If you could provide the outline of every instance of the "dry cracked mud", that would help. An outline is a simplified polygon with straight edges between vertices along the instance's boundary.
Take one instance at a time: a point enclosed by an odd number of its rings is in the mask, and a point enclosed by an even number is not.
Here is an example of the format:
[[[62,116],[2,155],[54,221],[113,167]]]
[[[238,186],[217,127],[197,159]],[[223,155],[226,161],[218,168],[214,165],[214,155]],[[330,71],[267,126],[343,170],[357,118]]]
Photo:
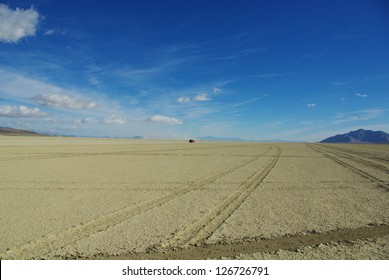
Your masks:
[[[120,139],[84,139],[80,138],[0,136],[0,240],[0,259],[389,259],[389,145],[330,145],[297,143],[211,142],[201,141],[191,144],[181,141],[136,140]]]

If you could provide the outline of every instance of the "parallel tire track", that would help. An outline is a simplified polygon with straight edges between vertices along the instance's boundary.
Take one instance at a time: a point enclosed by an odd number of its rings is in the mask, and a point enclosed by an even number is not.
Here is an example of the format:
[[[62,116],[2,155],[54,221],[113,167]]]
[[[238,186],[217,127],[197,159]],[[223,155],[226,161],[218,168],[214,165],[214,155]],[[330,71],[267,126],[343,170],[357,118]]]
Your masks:
[[[254,174],[245,182],[240,186],[238,190],[226,198],[219,204],[215,207],[209,210],[208,213],[201,217],[190,226],[180,232],[173,238],[166,243],[152,249],[157,250],[163,250],[178,247],[187,247],[191,245],[199,245],[207,238],[232,214],[266,177],[275,165],[280,157],[281,153],[281,149],[275,146],[276,153],[265,167]]]
[[[331,154],[332,153],[341,157],[343,157],[356,162],[361,163],[374,169],[384,173],[389,174],[389,169],[384,166],[377,164],[365,159],[360,156],[356,156],[352,155],[347,152],[343,151],[341,151],[338,149],[332,147],[326,146],[322,146],[320,147],[324,150],[328,150]]]
[[[377,154],[378,151],[369,153],[361,151],[349,149],[343,147],[341,148],[337,146],[338,147],[330,147],[333,149],[344,152],[349,154],[351,153],[359,156],[381,162],[386,163],[388,163],[389,161],[388,155],[382,154]],[[324,145],[327,146],[328,148],[328,145]]]
[[[320,153],[326,157],[332,160],[355,173],[371,181],[376,183],[377,185],[386,189],[387,190],[389,190],[389,185],[385,182],[373,176],[366,172],[347,163],[337,158],[330,154],[330,153],[334,154],[334,153],[317,146],[318,145],[307,144],[308,148],[309,147],[315,151]]]
[[[191,191],[198,189],[207,185],[212,182],[249,164],[271,151],[271,145],[264,153],[263,153],[232,166],[216,172],[208,176],[202,178],[162,196],[137,204],[122,208],[114,212],[96,218],[92,220],[74,227],[66,229],[60,232],[50,234],[19,247],[8,250],[5,254],[0,255],[0,259],[16,259],[20,258],[27,259],[31,259],[48,254],[53,251],[74,243],[88,236],[98,232],[103,231],[110,227],[120,223],[134,216],[158,206],[162,205]]]

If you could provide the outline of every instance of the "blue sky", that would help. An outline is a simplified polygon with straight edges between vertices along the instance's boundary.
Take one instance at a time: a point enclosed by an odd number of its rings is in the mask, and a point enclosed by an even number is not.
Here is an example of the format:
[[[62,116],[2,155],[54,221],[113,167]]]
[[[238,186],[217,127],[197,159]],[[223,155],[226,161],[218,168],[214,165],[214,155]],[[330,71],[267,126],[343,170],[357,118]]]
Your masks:
[[[0,125],[55,134],[87,136],[129,137],[139,135],[149,138],[177,139],[198,138],[209,136],[263,140],[274,139],[305,141],[318,141],[329,136],[360,128],[389,131],[389,5],[385,0],[353,1],[111,1],[79,1],[25,0],[0,3]]]

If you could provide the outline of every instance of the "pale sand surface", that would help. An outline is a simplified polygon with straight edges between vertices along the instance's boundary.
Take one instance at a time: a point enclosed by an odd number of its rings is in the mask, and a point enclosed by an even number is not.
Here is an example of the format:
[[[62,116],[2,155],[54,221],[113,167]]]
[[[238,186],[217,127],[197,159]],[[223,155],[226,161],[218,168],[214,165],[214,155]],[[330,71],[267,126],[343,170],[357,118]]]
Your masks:
[[[389,211],[389,145],[326,145],[295,143],[267,143],[197,142],[193,144],[181,141],[44,137],[4,137],[0,138],[0,259],[127,258],[169,258],[316,259],[389,259]]]
[[[323,244],[302,247],[292,250],[280,250],[269,252],[248,254],[244,254],[234,257],[234,259],[249,260],[265,259],[266,260],[310,260],[319,259],[342,260],[387,260],[389,256],[388,252],[389,236],[387,235],[383,237],[373,238],[368,238],[364,240],[356,240],[344,242],[334,242]]]

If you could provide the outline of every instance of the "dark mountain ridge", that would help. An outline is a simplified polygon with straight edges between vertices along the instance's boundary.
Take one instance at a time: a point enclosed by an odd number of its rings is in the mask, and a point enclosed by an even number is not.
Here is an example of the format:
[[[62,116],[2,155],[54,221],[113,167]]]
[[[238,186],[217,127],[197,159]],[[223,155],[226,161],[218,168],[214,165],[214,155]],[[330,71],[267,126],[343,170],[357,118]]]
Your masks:
[[[319,142],[322,143],[368,143],[385,144],[389,144],[389,134],[385,132],[381,131],[375,131],[369,130],[359,129],[355,131],[350,131],[349,133],[343,134],[339,134],[325,139]]]
[[[7,136],[48,136],[46,135],[37,133],[32,131],[16,129],[8,127],[0,127],[0,135]]]

